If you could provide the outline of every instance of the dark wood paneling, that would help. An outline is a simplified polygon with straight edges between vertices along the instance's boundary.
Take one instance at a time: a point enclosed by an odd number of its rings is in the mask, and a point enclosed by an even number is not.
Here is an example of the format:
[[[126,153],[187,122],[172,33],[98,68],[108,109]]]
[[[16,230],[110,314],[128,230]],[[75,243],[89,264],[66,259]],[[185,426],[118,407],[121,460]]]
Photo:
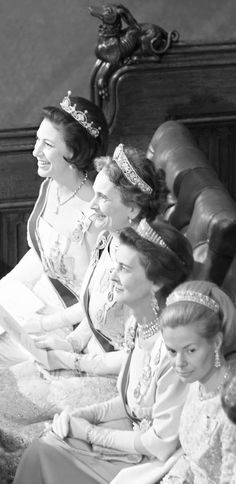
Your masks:
[[[121,66],[109,77],[106,65],[98,62],[94,70],[91,85],[93,99],[103,108],[109,123],[111,135],[110,152],[121,140],[125,143],[132,144],[146,150],[153,133],[160,124],[169,119],[177,119],[187,124],[202,148],[208,157],[210,164],[214,166],[220,178],[227,186],[232,196],[236,199],[236,169],[235,165],[236,141],[236,91],[235,87],[236,71],[236,43],[206,45],[198,44],[190,45],[176,44],[166,53],[160,61],[154,58],[136,58],[136,63],[132,63]],[[107,90],[107,96],[103,97],[101,88],[105,85]]]
[[[32,203],[15,207],[13,204],[9,204],[9,208],[0,209],[0,231],[1,235],[0,244],[0,272],[1,276],[5,275],[9,270],[15,266],[28,249],[26,234],[27,232],[27,221],[34,204],[32,201]]]
[[[32,153],[36,129],[30,129],[10,130],[0,131],[0,235],[0,277],[7,273],[15,265],[28,249],[27,240],[27,221],[31,212],[37,196],[41,180],[37,173],[36,163]]]

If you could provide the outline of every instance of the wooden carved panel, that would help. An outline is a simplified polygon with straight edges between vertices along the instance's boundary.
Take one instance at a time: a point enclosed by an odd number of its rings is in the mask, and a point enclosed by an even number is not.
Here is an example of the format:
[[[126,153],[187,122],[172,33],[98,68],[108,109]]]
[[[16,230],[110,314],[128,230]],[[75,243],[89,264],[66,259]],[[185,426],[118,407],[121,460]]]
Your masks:
[[[0,278],[12,269],[28,249],[26,237],[26,227],[28,218],[37,197],[41,180],[37,173],[37,168],[36,161],[32,155],[36,129],[23,129],[0,131],[0,235]]]
[[[0,273],[1,277],[11,270],[28,250],[27,237],[27,221],[33,207],[34,202],[24,204],[14,207],[11,203],[9,208],[0,209],[0,231],[1,235],[0,242]]]

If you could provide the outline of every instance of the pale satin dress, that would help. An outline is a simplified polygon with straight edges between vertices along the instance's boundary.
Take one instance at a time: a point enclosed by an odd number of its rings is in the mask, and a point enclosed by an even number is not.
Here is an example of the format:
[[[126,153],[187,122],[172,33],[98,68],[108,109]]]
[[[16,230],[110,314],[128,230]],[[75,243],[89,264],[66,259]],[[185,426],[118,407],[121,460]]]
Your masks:
[[[63,484],[67,481],[71,484],[108,483],[119,476],[119,472],[137,465],[158,462],[163,468],[165,473],[169,467],[166,463],[176,451],[178,447],[178,433],[179,419],[188,389],[178,378],[171,367],[165,346],[160,333],[140,343],[139,339],[136,340],[129,367],[125,363],[118,379],[119,396],[107,402],[99,404],[99,409],[105,409],[105,420],[101,428],[101,423],[96,426],[100,436],[96,445],[90,445],[72,436],[68,439],[61,440],[52,433],[35,442],[25,454],[20,465],[14,484],[29,484],[33,478],[34,484]],[[142,445],[149,457],[139,454],[134,448],[134,439],[137,431],[141,436]],[[132,421],[128,419],[123,402],[123,397],[127,401],[129,413],[135,412],[140,421],[132,425]],[[118,449],[116,449],[116,437],[111,445],[106,433],[113,436],[113,429],[118,429],[119,441]],[[73,416],[76,422],[76,411]],[[129,334],[129,325],[126,332]],[[131,319],[131,330],[133,323]]]
[[[46,191],[43,210],[36,223],[36,237],[39,246],[41,261],[33,246],[28,233],[28,243],[31,248],[12,271],[0,281],[0,288],[7,285],[11,291],[11,281],[18,280],[24,284],[43,302],[44,306],[40,311],[41,314],[51,314],[64,308],[64,303],[49,280],[48,276],[58,280],[75,294],[79,301],[82,281],[89,264],[91,253],[94,248],[99,232],[92,223],[92,213],[89,202],[84,201],[77,196],[72,197],[68,202],[58,207],[57,186],[55,182],[51,180]],[[26,356],[13,340],[5,334],[0,337],[0,368],[25,360]],[[42,197],[42,185],[38,200]],[[14,306],[14,292],[11,299]],[[24,314],[17,315],[24,318]]]

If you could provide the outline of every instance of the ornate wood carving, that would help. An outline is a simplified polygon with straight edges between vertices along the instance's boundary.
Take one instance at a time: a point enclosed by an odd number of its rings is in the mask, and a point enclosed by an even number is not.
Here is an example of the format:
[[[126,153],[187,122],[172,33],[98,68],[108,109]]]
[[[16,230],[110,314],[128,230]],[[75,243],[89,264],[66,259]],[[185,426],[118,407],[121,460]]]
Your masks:
[[[163,28],[157,25],[149,23],[138,23],[130,11],[124,5],[118,4],[111,4],[93,7],[89,7],[90,14],[103,22],[99,27],[98,38],[98,42],[95,51],[97,57],[100,61],[94,69],[102,67],[103,74],[99,78],[98,87],[99,85],[99,95],[104,98],[109,98],[108,82],[111,75],[118,67],[127,64],[131,65],[137,63],[141,57],[144,61],[151,56],[154,62],[159,62],[162,56],[169,48],[171,44],[178,41],[179,35],[177,31],[166,32]]]

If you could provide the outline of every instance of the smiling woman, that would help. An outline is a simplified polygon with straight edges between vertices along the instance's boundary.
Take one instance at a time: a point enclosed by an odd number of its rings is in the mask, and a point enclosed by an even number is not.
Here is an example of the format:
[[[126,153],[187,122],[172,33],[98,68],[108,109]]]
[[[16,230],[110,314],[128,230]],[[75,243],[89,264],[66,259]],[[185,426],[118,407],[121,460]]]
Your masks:
[[[125,147],[119,144],[112,157],[103,157],[96,159],[95,165],[99,172],[94,183],[94,198],[91,205],[95,213],[94,227],[98,230],[105,226],[109,229],[98,240],[97,246],[84,280],[81,293],[81,298],[86,316],[77,328],[64,340],[43,337],[38,340],[38,346],[52,350],[48,354],[51,369],[68,368],[98,374],[118,373],[120,365],[120,359],[114,354],[114,350],[121,349],[123,344],[125,323],[130,311],[122,302],[117,301],[114,292],[114,283],[111,278],[115,263],[117,248],[119,244],[119,231],[128,226],[136,226],[141,217],[145,215],[151,221],[161,212],[165,205],[167,192],[162,170],[156,171],[154,166],[145,156],[143,152],[131,147]],[[66,319],[72,315],[67,308],[60,317]],[[44,328],[49,323],[46,317],[43,321]],[[113,352],[109,358],[103,354]],[[67,350],[67,354],[62,354],[60,350]],[[73,317],[77,318],[75,309]],[[77,322],[73,318],[70,322]]]
[[[112,299],[114,306],[126,304],[132,314],[126,323],[124,340],[123,363],[118,380],[119,395],[105,402],[79,407],[71,411],[67,410],[55,415],[51,430],[27,450],[19,466],[14,483],[23,484],[30,482],[37,484],[63,484],[67,482],[78,484],[137,483],[135,468],[139,463],[141,468],[142,484],[154,482],[146,471],[145,466],[152,470],[153,465],[159,467],[159,478],[164,474],[175,457],[178,440],[178,430],[179,418],[188,388],[178,377],[171,367],[161,333],[159,324],[160,310],[170,289],[190,275],[193,263],[191,247],[187,239],[175,229],[165,222],[142,219],[134,228],[127,227],[121,230],[111,280],[113,284]],[[78,390],[78,396],[82,397],[82,392]]]
[[[93,165],[94,157],[106,153],[108,138],[108,130],[105,118],[101,110],[91,102],[83,98],[71,97],[70,91],[58,107],[45,107],[42,114],[43,118],[37,132],[37,137],[33,153],[38,163],[38,174],[45,179],[41,186],[40,193],[28,223],[28,241],[31,248],[15,268],[0,283],[0,288],[12,287],[15,280],[19,281],[34,293],[39,298],[41,305],[40,314],[32,314],[28,329],[39,326],[38,322],[42,314],[52,314],[65,307],[70,306],[80,300],[80,292],[82,280],[89,263],[91,252],[94,247],[100,228],[95,227],[91,218],[90,202],[94,195],[91,176],[94,169]],[[3,334],[0,340],[0,365],[6,366],[19,362],[26,357],[19,347],[11,341],[7,334]],[[18,295],[13,293],[11,298],[14,307],[14,299]],[[25,319],[27,315],[23,312],[19,316]],[[29,303],[25,301],[25,308]],[[79,314],[76,322],[80,320]]]

